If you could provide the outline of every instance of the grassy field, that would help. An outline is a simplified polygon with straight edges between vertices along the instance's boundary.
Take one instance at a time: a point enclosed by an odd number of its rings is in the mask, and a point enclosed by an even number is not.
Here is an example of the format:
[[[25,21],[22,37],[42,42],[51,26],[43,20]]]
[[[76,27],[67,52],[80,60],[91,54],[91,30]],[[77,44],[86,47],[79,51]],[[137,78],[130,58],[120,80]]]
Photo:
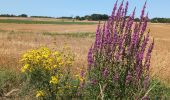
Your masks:
[[[87,23],[81,22],[65,22],[31,21],[19,21],[14,19],[6,20],[2,19],[4,20],[0,20],[0,68],[5,69],[9,69],[14,70],[19,73],[21,66],[19,62],[21,55],[28,50],[38,48],[44,46],[46,46],[54,50],[54,49],[61,50],[63,46],[63,45],[67,44],[71,49],[76,56],[76,57],[73,69],[76,74],[80,68],[88,66],[87,65],[87,53],[89,48],[92,44],[94,40],[94,38],[96,27],[97,24],[93,23],[85,22]],[[170,31],[170,24],[155,24],[149,23],[149,28],[151,31],[151,35],[153,39],[154,36],[155,42],[155,47],[153,51],[151,63],[152,72],[152,76],[156,77],[163,82],[170,86]]]
[[[65,20],[57,21],[44,21],[30,20],[24,20],[10,19],[0,19],[0,23],[10,23],[23,24],[61,24],[61,25],[65,24],[63,25],[68,24],[66,25],[71,24],[71,25],[74,24],[81,25],[85,25],[96,24],[93,22],[79,22],[75,21],[77,22],[71,21],[63,21]]]

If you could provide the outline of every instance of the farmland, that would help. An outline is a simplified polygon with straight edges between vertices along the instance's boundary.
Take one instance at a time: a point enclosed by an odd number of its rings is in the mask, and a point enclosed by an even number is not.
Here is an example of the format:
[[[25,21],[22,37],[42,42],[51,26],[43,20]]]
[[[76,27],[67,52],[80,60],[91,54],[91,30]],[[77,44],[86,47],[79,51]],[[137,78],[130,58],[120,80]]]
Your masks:
[[[48,47],[52,49],[53,50],[60,50],[62,49],[64,45],[68,45],[76,56],[75,59],[72,70],[74,70],[74,73],[79,73],[79,69],[85,67],[86,69],[87,65],[87,56],[88,50],[91,45],[94,41],[95,37],[94,38],[95,34],[96,27],[98,22],[73,22],[69,21],[65,22],[61,22],[61,20],[55,21],[50,21],[45,19],[40,21],[33,19],[33,21],[24,19],[25,20],[15,19],[8,19],[2,18],[4,19],[0,19],[0,68],[5,69],[9,69],[14,70],[19,73],[20,73],[21,64],[19,62],[21,58],[21,55],[28,50],[37,48],[42,47]],[[169,75],[170,69],[170,24],[162,24],[156,23],[158,24],[149,23],[148,29],[152,30],[151,31],[151,38],[154,38],[155,42],[155,47],[152,54],[151,64],[152,76],[155,76],[163,82],[170,86],[170,73]]]

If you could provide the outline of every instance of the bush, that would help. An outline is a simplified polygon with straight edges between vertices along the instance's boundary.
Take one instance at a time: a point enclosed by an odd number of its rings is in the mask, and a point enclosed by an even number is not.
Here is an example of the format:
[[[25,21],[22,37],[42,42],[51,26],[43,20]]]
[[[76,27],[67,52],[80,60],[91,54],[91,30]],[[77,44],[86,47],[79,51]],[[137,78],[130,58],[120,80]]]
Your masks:
[[[56,51],[54,51],[54,52],[47,48],[41,48],[39,49],[29,51],[23,55],[22,60],[23,66],[21,69],[26,78],[28,83],[32,85],[36,91],[35,95],[37,98],[50,99],[55,100],[56,98],[71,97],[75,97],[77,92],[79,83],[80,81],[77,79],[73,79],[72,75],[70,73],[70,67],[71,67],[74,60],[74,56],[70,53],[72,52],[65,52],[68,50],[64,48],[62,52]]]
[[[112,14],[107,22],[106,22],[102,28],[99,22],[99,24],[96,33],[96,39],[93,45],[89,50],[88,57],[88,65],[89,65],[87,77],[88,77],[85,87],[89,93],[88,96],[94,99],[98,98],[105,99],[143,99],[149,98],[147,93],[150,88],[150,65],[151,53],[154,45],[154,41],[149,41],[149,31],[145,36],[146,26],[147,28],[148,15],[144,16],[146,4],[146,2],[143,8],[141,13],[140,22],[136,22],[134,27],[132,27],[133,23],[134,23],[135,9],[131,15],[126,20],[126,15],[128,8],[128,1],[125,6],[127,7],[123,8],[123,1],[117,11],[117,3],[116,1]]]

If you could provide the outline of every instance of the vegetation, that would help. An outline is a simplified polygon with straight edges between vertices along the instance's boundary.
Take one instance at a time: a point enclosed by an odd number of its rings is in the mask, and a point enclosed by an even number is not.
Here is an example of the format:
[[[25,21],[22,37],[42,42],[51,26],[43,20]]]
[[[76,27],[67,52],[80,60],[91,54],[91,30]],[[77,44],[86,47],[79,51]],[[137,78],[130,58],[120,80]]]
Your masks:
[[[60,35],[71,37],[79,37],[79,41],[80,40],[84,41],[84,37],[93,37],[95,34],[87,32],[85,33],[52,33],[46,32],[42,34],[36,34],[34,38],[32,33],[29,38],[22,40],[24,34],[14,34],[15,32],[8,33],[16,40],[18,37],[19,49],[23,45],[25,45],[21,42],[26,41],[30,43],[29,46],[36,44],[35,48],[37,48],[37,43],[44,42],[39,40],[47,41],[45,45],[47,46],[51,44],[50,38],[52,38],[55,42],[51,49],[46,47],[42,47],[37,49],[30,50],[24,53],[21,58],[20,62],[22,66],[21,69],[21,73],[17,74],[13,71],[5,70],[0,70],[0,99],[21,99],[25,99],[24,97],[29,97],[27,99],[53,100],[60,99],[102,99],[100,100],[119,99],[121,100],[128,99],[136,100],[141,99],[143,100],[148,99],[169,99],[170,95],[170,88],[155,77],[151,77],[151,72],[150,63],[152,51],[154,47],[154,41],[150,37],[150,31],[146,31],[147,27],[148,17],[145,13],[146,2],[144,5],[140,19],[135,19],[135,9],[130,16],[127,17],[126,15],[128,8],[128,1],[125,7],[123,7],[123,1],[120,5],[117,10],[117,3],[116,1],[112,14],[106,22],[98,25],[95,36],[96,37],[94,42],[90,48],[88,54],[87,53],[88,69],[80,69],[80,74],[76,74],[71,70],[73,66],[75,59],[81,60],[75,57],[73,53],[69,48],[65,46],[62,50],[54,50],[54,44],[56,47],[56,41],[58,41],[60,45],[62,45],[61,41],[64,41],[62,37],[57,37]],[[9,42],[8,48],[14,42],[9,35],[5,35]],[[77,42],[77,38],[73,38],[74,41],[72,49],[76,51],[75,45]],[[78,50],[86,45],[80,43]],[[33,39],[34,44],[31,44],[30,39]],[[75,67],[80,67],[79,62]],[[52,35],[50,36],[45,36],[49,38],[44,38],[45,35]],[[92,38],[88,38],[86,42]],[[134,22],[136,24],[132,27]],[[12,46],[12,51],[14,50]],[[36,37],[40,37],[39,39]]]
[[[74,18],[77,20],[86,20],[99,21],[106,20],[110,17],[108,15],[104,14],[94,14],[90,15],[87,15],[83,17],[77,16]]]
[[[11,23],[24,24],[71,24],[69,25],[75,24],[82,25],[86,25],[97,24],[94,22],[68,22],[54,21],[39,21],[27,20],[23,20],[9,19],[0,19],[0,23]]]
[[[57,17],[60,19],[73,19],[73,17],[66,17],[62,16],[64,17]]]
[[[170,23],[170,18],[154,18],[150,20],[152,23]]]
[[[62,16],[64,17],[59,17],[56,19],[70,19],[74,20],[74,19],[82,21],[81,20],[97,21],[104,21],[108,20],[109,16],[106,14],[90,14],[92,15],[87,15],[80,17],[81,16],[76,16],[73,18],[74,17],[70,17],[64,16],[66,17]],[[155,17],[157,18],[153,18],[149,20],[148,18],[148,20],[152,23],[170,23],[170,18],[161,18]],[[11,14],[1,14],[0,17],[28,17],[28,15],[26,14],[17,15]],[[44,16],[29,16],[32,18],[54,18],[56,17]],[[136,21],[134,22],[138,22],[141,20],[138,18],[133,19]],[[3,21],[7,23],[9,21]],[[127,19],[129,16],[126,16]],[[46,22],[42,22],[40,23],[44,23]],[[39,23],[38,21],[37,23]],[[49,23],[48,21],[47,23]]]
[[[81,38],[90,37],[95,37],[95,33],[86,32],[72,33],[55,33],[45,32],[42,34],[46,35],[50,35],[53,36],[57,35],[62,36],[72,37],[76,37],[80,38],[81,36]]]
[[[43,16],[29,16],[32,18],[53,18],[55,17]]]
[[[20,14],[22,15],[18,15],[18,17],[29,17],[25,14]]]
[[[4,69],[0,69],[0,100],[2,96],[3,97],[6,97],[11,98],[12,95],[13,97],[17,96],[18,92],[18,87],[20,87],[21,82],[22,84],[21,78],[19,74],[11,70]],[[12,91],[14,92],[11,92]]]
[[[1,14],[0,17],[28,17],[28,15],[24,14],[19,15],[9,14]]]
[[[151,86],[150,85],[150,65],[151,53],[154,46],[154,40],[149,45],[149,31],[146,36],[145,33],[147,25],[148,17],[144,15],[146,6],[146,2],[142,10],[140,21],[139,23],[135,23],[134,29],[132,26],[134,22],[135,8],[130,17],[126,21],[126,15],[128,8],[128,1],[125,6],[127,7],[123,8],[123,2],[122,2],[116,13],[117,3],[116,3],[111,16],[105,25],[102,27],[99,25],[96,32],[96,39],[93,46],[90,49],[88,55],[88,66],[89,64],[88,73],[88,81],[91,82],[87,84],[92,88],[89,88],[89,94],[92,98],[95,97],[99,97],[102,99],[109,99],[113,98],[122,100],[123,99],[144,99],[149,98],[148,92]],[[146,56],[145,54],[146,51]]]
[[[68,48],[65,48],[61,51],[63,52],[56,51],[52,52],[50,49],[46,48],[40,48],[40,49],[28,51],[28,52],[24,54],[21,60],[23,62],[23,66],[21,69],[26,78],[26,81],[34,87],[33,89],[36,90],[35,96],[38,98],[40,98],[54,100],[57,98],[62,97],[69,97],[76,96],[76,94],[75,94],[78,88],[79,82],[79,80],[72,81],[74,80],[70,73],[70,69],[72,65],[74,59],[72,54],[68,51]]]

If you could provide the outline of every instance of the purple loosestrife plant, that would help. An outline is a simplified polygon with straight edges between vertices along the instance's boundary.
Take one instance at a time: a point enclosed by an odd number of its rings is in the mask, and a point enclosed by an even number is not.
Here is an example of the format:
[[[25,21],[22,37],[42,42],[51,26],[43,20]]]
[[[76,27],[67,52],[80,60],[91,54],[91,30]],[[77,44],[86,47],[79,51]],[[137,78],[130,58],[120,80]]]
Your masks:
[[[131,15],[127,18],[128,5],[129,5],[128,1],[125,3],[125,9],[123,5],[125,0],[123,0],[118,9],[117,6],[118,0],[117,0],[114,6],[113,11],[110,17],[107,22],[105,22],[103,26],[99,23],[96,33],[96,38],[94,44],[89,50],[88,57],[88,81],[87,86],[90,86],[89,91],[90,96],[98,98],[99,97],[121,99],[129,98],[130,99],[136,99],[143,98],[149,87],[149,78],[151,53],[154,46],[154,41],[150,41],[149,34],[150,31],[146,32],[148,18],[148,14],[145,16],[146,1],[143,7],[140,18],[140,22],[134,22],[135,10],[137,9],[135,8]]]

